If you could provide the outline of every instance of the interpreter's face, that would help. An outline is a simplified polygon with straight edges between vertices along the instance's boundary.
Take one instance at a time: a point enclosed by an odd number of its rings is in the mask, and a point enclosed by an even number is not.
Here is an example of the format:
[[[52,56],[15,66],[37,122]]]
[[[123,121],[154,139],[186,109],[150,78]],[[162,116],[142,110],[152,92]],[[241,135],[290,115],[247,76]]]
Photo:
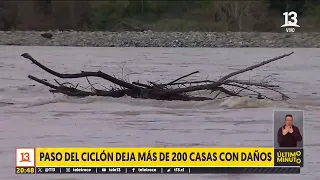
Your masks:
[[[288,126],[292,126],[293,122],[293,118],[291,117],[286,117],[285,121],[285,125]]]

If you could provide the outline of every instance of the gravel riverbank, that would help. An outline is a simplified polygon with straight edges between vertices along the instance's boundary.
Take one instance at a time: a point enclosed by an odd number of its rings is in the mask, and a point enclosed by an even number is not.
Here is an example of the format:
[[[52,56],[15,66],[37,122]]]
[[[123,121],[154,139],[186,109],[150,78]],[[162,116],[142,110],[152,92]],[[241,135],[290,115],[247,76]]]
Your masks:
[[[0,45],[11,45],[34,46],[75,46],[98,47],[291,47],[320,48],[320,33],[259,33],[215,32],[154,32],[150,31],[140,32],[87,32],[65,31],[56,31],[50,32],[53,36],[50,40],[40,35],[44,32],[26,31],[0,31]]]

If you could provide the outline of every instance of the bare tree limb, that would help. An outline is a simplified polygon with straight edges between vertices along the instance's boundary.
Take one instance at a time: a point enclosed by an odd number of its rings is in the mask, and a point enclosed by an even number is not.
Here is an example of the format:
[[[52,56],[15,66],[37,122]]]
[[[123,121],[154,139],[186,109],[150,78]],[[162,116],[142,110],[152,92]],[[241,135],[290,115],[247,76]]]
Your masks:
[[[194,71],[196,72],[193,72],[178,78],[175,80],[168,83],[167,85],[171,85],[176,82],[186,77],[190,76],[194,74],[199,73],[199,71]]]
[[[46,67],[37,61],[31,56],[27,53],[25,53],[21,55],[21,56],[28,59],[38,66],[39,67],[44,70],[51,74],[61,78],[76,78],[87,77],[91,76],[98,77],[105,79],[113,83],[126,88],[136,91],[140,91],[140,88],[136,86],[126,82],[122,81],[111,76],[100,71],[96,72],[88,72],[82,71],[81,73],[71,74],[62,74],[52,70]]]
[[[131,83],[118,79],[115,75],[111,76],[100,71],[96,72],[90,72],[82,71],[81,73],[71,74],[64,74],[54,71],[43,65],[37,61],[27,53],[22,54],[21,56],[28,59],[42,69],[47,72],[55,76],[66,79],[71,78],[80,78],[85,77],[91,88],[92,92],[78,89],[78,83],[76,86],[69,82],[59,83],[55,78],[55,80],[58,85],[54,85],[46,81],[30,75],[28,77],[31,79],[51,88],[50,92],[57,92],[72,96],[78,96],[82,97],[89,96],[100,96],[121,97],[127,95],[134,98],[165,100],[199,101],[216,99],[222,92],[228,96],[239,96],[237,97],[249,96],[241,92],[245,90],[257,93],[257,99],[265,98],[273,100],[273,99],[261,94],[258,90],[252,89],[252,87],[259,89],[265,89],[276,92],[282,95],[282,100],[286,100],[290,98],[276,89],[278,86],[263,82],[255,82],[239,80],[234,79],[236,75],[249,71],[285,57],[290,55],[294,52],[282,55],[262,62],[234,72],[222,77],[217,81],[206,80],[200,81],[190,81],[178,82],[178,81],[194,74],[199,73],[199,70],[180,77],[168,83],[164,84],[158,82],[149,82],[150,84],[146,84],[138,82]],[[88,78],[88,77],[99,77],[114,83],[114,87],[111,87],[111,90],[103,90],[95,88]],[[200,90],[211,90],[211,92],[219,91],[214,98],[206,97],[202,97],[200,94]],[[187,93],[193,91],[198,91],[200,96],[191,96]],[[122,71],[122,77],[124,75]]]

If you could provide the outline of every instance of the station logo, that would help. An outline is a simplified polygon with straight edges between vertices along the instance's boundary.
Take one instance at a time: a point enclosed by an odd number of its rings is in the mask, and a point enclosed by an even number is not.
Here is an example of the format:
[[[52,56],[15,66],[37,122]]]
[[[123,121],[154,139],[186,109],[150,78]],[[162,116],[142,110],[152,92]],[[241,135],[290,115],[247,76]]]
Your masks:
[[[289,12],[285,12],[283,13],[284,19],[284,24],[280,27],[286,28],[286,32],[291,33],[295,32],[295,27],[301,27],[298,24],[298,18],[297,20],[298,15],[297,12],[293,11]]]
[[[34,167],[35,165],[35,148],[16,148],[16,167]]]

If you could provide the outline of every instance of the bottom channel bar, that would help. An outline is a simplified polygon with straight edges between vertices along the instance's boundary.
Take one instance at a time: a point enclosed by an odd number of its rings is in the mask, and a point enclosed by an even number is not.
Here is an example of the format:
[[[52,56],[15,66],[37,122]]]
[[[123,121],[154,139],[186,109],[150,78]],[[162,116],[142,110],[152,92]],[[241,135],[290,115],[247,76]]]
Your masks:
[[[300,167],[36,167],[36,174],[70,174],[68,173],[77,174],[248,174],[252,173],[269,174],[300,174]]]

